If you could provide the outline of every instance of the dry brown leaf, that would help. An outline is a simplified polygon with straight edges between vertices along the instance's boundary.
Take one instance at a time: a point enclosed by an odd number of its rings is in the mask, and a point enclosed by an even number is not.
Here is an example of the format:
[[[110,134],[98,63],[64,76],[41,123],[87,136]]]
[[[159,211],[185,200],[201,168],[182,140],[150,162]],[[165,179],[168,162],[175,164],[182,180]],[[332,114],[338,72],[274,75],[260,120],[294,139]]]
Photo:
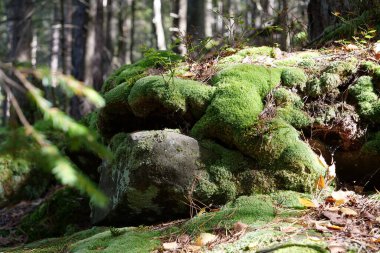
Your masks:
[[[354,210],[346,207],[342,207],[341,209],[340,207],[340,211],[342,212],[342,214],[349,216],[356,216],[359,214]]]
[[[201,233],[195,240],[195,245],[198,246],[204,246],[216,240],[217,238],[217,236],[209,233]]]
[[[167,243],[163,243],[163,248],[164,250],[173,251],[178,249],[179,248],[179,244],[176,242],[169,242]]]
[[[321,174],[320,177],[318,179],[316,188],[319,190],[321,190],[325,188],[325,181],[323,176]]]
[[[312,200],[304,198],[299,198],[299,203],[305,207],[311,208],[315,208],[319,205],[318,204],[316,200]]]
[[[345,245],[333,242],[331,243],[329,243],[328,248],[330,252],[331,253],[346,253],[347,251],[346,247]]]
[[[338,207],[333,206],[335,207],[330,207],[326,208],[327,211],[336,212],[337,212],[341,209]]]
[[[177,242],[182,244],[186,244],[190,242],[191,238],[190,236],[186,234],[184,234],[180,235],[177,239]]]
[[[346,218],[345,220],[342,216],[335,212],[325,211],[323,211],[322,214],[324,217],[328,218],[333,225],[341,226],[345,226],[346,224]]]
[[[327,227],[328,229],[340,231],[343,230],[343,227],[342,227],[335,225],[328,225]]]
[[[246,230],[248,227],[248,225],[239,221],[237,222],[233,225],[233,229],[235,233],[238,233],[246,231]]]

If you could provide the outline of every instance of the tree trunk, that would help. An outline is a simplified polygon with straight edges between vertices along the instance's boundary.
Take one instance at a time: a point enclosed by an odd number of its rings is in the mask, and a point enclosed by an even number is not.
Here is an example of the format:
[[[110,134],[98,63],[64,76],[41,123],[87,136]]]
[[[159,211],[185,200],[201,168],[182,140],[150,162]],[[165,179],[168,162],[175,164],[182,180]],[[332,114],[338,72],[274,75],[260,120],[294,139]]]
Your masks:
[[[62,68],[62,72],[67,75],[71,74],[72,64],[71,62],[72,60],[71,56],[72,52],[72,16],[73,12],[72,7],[72,2],[71,0],[67,1],[63,0],[60,0],[61,16],[61,54]]]
[[[282,0],[282,10],[280,14],[280,19],[282,31],[281,34],[281,49],[284,51],[289,51],[290,49],[290,36],[289,32],[288,15],[289,8],[288,4],[288,0]]]
[[[205,17],[204,15],[205,22],[204,20],[205,29],[204,27],[206,37],[211,37],[213,36],[213,32],[212,27],[214,22],[213,13],[213,7],[212,0],[205,0]]]
[[[95,19],[95,51],[93,55],[92,64],[93,84],[93,88],[98,91],[100,90],[103,83],[103,76],[104,72],[103,68],[104,44],[104,38],[103,33],[104,35],[103,26],[103,7],[102,0],[97,0],[96,14]]]
[[[72,73],[75,78],[83,82],[85,76],[84,72],[85,62],[86,35],[86,31],[85,27],[87,18],[87,3],[82,0],[74,0],[73,27],[73,47],[72,54],[73,66]],[[70,113],[75,119],[79,119],[82,115],[81,104],[81,100],[77,97],[73,97],[70,104]]]
[[[205,14],[205,4],[204,0],[188,0],[188,12],[187,16],[188,20],[187,33],[191,36],[194,41],[204,38],[205,34],[205,27],[204,22],[205,22],[204,18]]]
[[[166,50],[166,45],[165,38],[164,29],[162,21],[161,4],[161,0],[153,0],[153,13],[154,15],[153,20],[155,31],[156,38],[157,44],[157,48],[160,50]]]
[[[176,46],[173,50],[183,56],[187,53],[186,44],[185,46],[184,40],[186,40],[187,20],[187,0],[176,0],[174,1],[173,14],[173,25],[172,29],[173,33],[172,38],[172,42],[177,45]]]
[[[33,36],[32,29],[32,16],[34,9],[33,0],[10,0],[8,8],[8,20],[10,20],[11,44],[11,48],[9,58],[11,61],[24,62],[31,62],[31,45]]]

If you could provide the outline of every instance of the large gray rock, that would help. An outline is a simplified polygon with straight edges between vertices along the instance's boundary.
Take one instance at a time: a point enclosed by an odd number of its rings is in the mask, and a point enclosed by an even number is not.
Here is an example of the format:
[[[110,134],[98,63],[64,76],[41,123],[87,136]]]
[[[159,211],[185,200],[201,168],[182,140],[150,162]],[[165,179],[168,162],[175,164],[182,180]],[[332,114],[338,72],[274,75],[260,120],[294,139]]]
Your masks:
[[[261,192],[268,192],[278,189],[291,189],[292,185],[285,183],[281,175],[282,171],[277,172],[264,168],[258,169],[255,161],[239,152],[225,148],[209,140],[199,142],[191,137],[181,134],[174,130],[160,130],[156,131],[146,131],[131,133],[120,133],[114,136],[110,143],[110,148],[114,155],[113,161],[104,162],[100,168],[100,188],[110,199],[109,205],[103,209],[92,206],[92,223],[99,224],[128,225],[145,224],[182,217],[189,215],[190,206],[194,204],[205,205],[213,204],[217,205],[224,204],[235,199],[239,195]],[[308,184],[307,180],[300,179],[301,183]]]
[[[162,131],[146,131],[129,134],[123,133],[117,134],[112,140],[110,145],[115,157],[110,163],[105,162],[100,168],[100,187],[110,199],[108,207],[103,209],[92,207],[92,222],[97,223],[103,221],[108,223],[127,224],[137,223],[143,219],[145,223],[185,214],[188,209],[185,203],[186,198],[190,193],[198,170],[200,155],[199,143],[194,139],[171,130]]]

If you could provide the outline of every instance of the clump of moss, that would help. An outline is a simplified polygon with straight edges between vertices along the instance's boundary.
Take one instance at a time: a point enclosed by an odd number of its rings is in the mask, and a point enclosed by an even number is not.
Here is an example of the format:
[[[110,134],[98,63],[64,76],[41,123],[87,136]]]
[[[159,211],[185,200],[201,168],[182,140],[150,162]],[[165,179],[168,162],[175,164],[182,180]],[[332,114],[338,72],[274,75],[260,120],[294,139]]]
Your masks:
[[[373,82],[373,78],[369,76],[361,76],[354,85],[350,87],[349,91],[352,96],[356,99],[359,107],[358,111],[360,116],[364,117],[366,119],[377,123],[380,122],[380,103],[377,95],[375,92]]]
[[[307,126],[311,124],[311,119],[302,109],[304,105],[302,99],[297,94],[290,91],[284,88],[280,88],[273,91],[273,96],[275,100],[276,108],[276,116],[283,119],[294,127],[299,129]]]
[[[320,84],[322,92],[325,93],[331,92],[333,90],[339,87],[342,83],[342,81],[339,75],[337,74],[330,73],[326,72],[327,73],[323,73],[320,78]]]
[[[313,98],[317,97],[322,94],[321,82],[320,81],[318,78],[313,78],[309,80],[308,80],[306,84],[305,93],[309,96]]]
[[[344,81],[346,81],[351,75],[355,73],[357,69],[355,63],[350,61],[336,61],[332,63],[325,69],[325,72],[339,75],[340,78]]]
[[[225,69],[220,72],[213,78],[213,82],[217,89],[214,97],[207,109],[206,113],[196,124],[192,130],[192,134],[198,137],[212,137],[220,140],[230,145],[234,143],[233,139],[245,128],[257,122],[258,116],[264,107],[262,100],[280,81],[280,77],[281,71],[277,69],[271,69],[259,66],[244,64],[239,64]]]
[[[214,89],[211,87],[195,81],[176,78],[172,78],[159,76],[150,76],[141,79],[133,86],[128,97],[128,102],[132,111],[136,116],[144,118],[157,111],[164,111],[182,114],[190,113],[193,117],[198,118],[203,114],[213,94]]]
[[[281,78],[282,84],[287,87],[297,87],[301,90],[303,90],[305,87],[307,79],[307,77],[305,73],[302,69],[298,68],[287,68],[282,71]]]
[[[230,64],[240,64],[247,57],[249,57],[253,59],[259,57],[259,56],[263,56],[272,57],[274,53],[275,48],[271,47],[261,46],[263,47],[251,47],[240,50],[233,54],[229,56],[222,58],[218,63],[221,68]]]
[[[154,53],[150,53],[145,55],[145,57],[133,64],[124,65],[111,74],[103,84],[101,92],[104,93],[123,83],[131,85],[136,81],[141,78],[148,75],[147,70],[150,68],[164,68],[166,65],[181,61],[181,56],[169,51],[155,51]]]
[[[280,80],[281,71],[277,69],[268,69],[264,67],[243,64],[227,68],[216,75],[213,81],[217,88],[215,96],[205,114],[192,129],[192,133],[199,138],[205,137],[217,139],[230,146],[235,147],[245,154],[257,160],[261,166],[277,171],[271,175],[278,173],[275,181],[278,188],[307,191],[312,189],[314,180],[323,171],[322,167],[318,164],[316,156],[309,146],[299,139],[299,133],[289,124],[280,117],[268,121],[259,119],[259,115],[263,109],[263,99]],[[293,123],[302,125],[303,123],[295,121]]]
[[[15,159],[9,155],[5,155],[0,157],[0,206],[2,206],[9,201],[11,197],[18,193],[26,181],[31,170],[30,166],[27,162],[23,160]]]

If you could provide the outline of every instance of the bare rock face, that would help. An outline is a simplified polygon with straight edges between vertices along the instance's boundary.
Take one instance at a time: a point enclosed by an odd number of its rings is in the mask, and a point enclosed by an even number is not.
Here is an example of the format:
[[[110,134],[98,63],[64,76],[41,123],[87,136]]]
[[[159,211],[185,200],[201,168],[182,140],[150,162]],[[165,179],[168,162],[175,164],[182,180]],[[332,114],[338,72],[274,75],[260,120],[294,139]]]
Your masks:
[[[138,223],[139,219],[150,222],[184,214],[188,209],[185,201],[190,192],[199,168],[200,150],[198,143],[195,139],[178,133],[172,130],[162,131],[145,131],[128,134],[122,133],[115,136],[112,140],[110,145],[115,154],[115,160],[103,164],[100,168],[101,177],[99,187],[110,197],[110,204],[104,209],[92,208],[92,222],[97,223],[103,221],[112,223],[116,219],[119,224]]]

